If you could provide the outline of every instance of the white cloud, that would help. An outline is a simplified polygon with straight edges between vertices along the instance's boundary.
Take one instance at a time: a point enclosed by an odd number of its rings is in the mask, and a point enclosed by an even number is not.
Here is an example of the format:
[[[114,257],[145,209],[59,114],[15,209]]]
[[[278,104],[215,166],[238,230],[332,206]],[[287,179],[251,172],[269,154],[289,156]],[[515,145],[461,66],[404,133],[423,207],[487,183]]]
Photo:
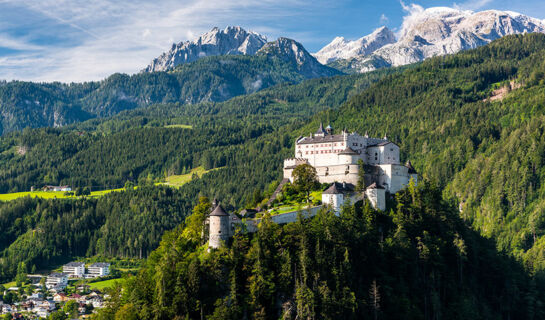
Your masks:
[[[470,10],[472,11],[480,9],[492,3],[494,1],[492,0],[470,0],[459,4],[455,2],[453,5],[454,8],[461,10]]]
[[[24,50],[37,50],[31,56],[26,52],[0,59],[0,73],[2,78],[41,81],[80,81],[99,80],[115,72],[134,73],[142,69],[154,58],[170,48],[172,43],[194,38],[198,35],[210,30],[213,26],[224,27],[228,25],[238,25],[254,31],[267,30],[267,36],[275,37],[286,34],[285,30],[261,26],[279,18],[300,13],[302,8],[308,8],[316,5],[297,0],[284,1],[280,4],[275,0],[225,0],[221,1],[199,0],[159,0],[151,2],[142,0],[97,0],[93,1],[81,0],[8,0],[0,3],[0,11],[3,2],[29,10],[56,25],[71,30],[75,44],[68,47],[54,44],[35,46],[23,41],[11,42],[11,46]]]
[[[388,24],[389,20],[389,19],[384,13],[382,14],[381,15],[379,21],[380,24],[383,25]]]
[[[414,23],[416,21],[420,18],[420,15],[426,10],[422,6],[412,3],[407,5],[401,0],[399,1],[403,9],[407,14],[403,17],[403,21],[401,27],[399,31],[396,35],[398,39],[402,38]]]

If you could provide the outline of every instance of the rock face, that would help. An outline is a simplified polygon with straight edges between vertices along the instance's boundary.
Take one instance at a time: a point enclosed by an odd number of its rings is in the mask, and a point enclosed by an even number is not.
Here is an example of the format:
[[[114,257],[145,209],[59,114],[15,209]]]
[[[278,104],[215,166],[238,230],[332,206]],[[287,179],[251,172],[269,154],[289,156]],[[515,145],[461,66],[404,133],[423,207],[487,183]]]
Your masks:
[[[147,72],[171,70],[178,65],[195,61],[200,58],[207,56],[226,55],[254,55],[267,41],[265,37],[259,34],[245,30],[237,26],[235,27],[228,27],[223,30],[221,30],[216,27],[194,40],[182,42],[173,45],[171,49],[152,61],[153,62],[142,71]]]
[[[311,78],[329,76],[340,74],[340,72],[334,69],[321,64],[299,43],[291,39],[281,37],[275,41],[265,44],[255,55],[262,55],[272,57],[276,57],[293,64],[304,77]]]
[[[396,42],[395,35],[386,27],[381,27],[369,35],[360,38],[352,41],[348,41],[343,37],[337,37],[330,43],[324,47],[314,55],[320,63],[325,64],[341,59],[350,59],[361,55],[366,56],[371,54],[385,45]]]
[[[385,45],[370,54],[362,54],[342,61],[345,68],[352,69],[359,72],[371,71],[382,67],[399,66],[421,61],[427,58],[440,55],[451,54],[464,50],[475,48],[507,35],[535,32],[545,32],[545,25],[544,21],[513,12],[505,11],[490,10],[479,12],[465,11],[456,9],[439,7],[420,10],[405,18],[397,42]]]

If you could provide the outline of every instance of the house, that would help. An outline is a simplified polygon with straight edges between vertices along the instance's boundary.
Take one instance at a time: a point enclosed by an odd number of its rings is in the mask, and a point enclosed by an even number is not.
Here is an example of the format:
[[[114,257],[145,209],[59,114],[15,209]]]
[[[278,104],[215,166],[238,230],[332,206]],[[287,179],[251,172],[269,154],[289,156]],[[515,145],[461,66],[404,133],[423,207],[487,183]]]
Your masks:
[[[90,277],[100,277],[109,275],[110,271],[110,263],[106,263],[100,262],[98,263],[94,263],[90,265],[87,269],[87,276]]]
[[[41,318],[45,318],[49,317],[50,313],[50,310],[47,309],[42,307],[37,307],[33,309],[33,311],[37,316]]]
[[[63,289],[67,286],[68,282],[68,278],[66,274],[62,273],[52,273],[47,277],[46,282],[46,288],[51,289]]]
[[[53,300],[56,302],[64,302],[68,300],[68,298],[65,293],[60,292],[62,293],[58,293],[53,296]]]
[[[85,272],[85,264],[82,262],[71,262],[63,266],[63,273],[67,274],[71,277],[75,277],[79,278],[84,276]]]
[[[72,191],[72,188],[69,186],[57,186],[47,185],[43,187],[43,191]]]
[[[30,281],[32,285],[39,286],[39,284],[42,278],[44,278],[44,276],[42,275],[38,275],[28,274],[27,277]]]

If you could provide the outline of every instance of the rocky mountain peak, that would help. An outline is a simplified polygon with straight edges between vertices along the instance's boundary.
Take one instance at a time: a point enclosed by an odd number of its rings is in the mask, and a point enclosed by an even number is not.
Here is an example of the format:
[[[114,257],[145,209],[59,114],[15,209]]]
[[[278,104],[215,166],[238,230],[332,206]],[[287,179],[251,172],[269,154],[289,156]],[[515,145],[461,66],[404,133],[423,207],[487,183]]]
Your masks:
[[[349,59],[361,55],[368,55],[372,53],[385,45],[396,42],[395,36],[391,30],[384,26],[377,29],[368,35],[352,41],[348,41],[343,37],[337,37],[330,43],[313,55],[322,63],[325,64],[341,59]]]
[[[545,32],[545,25],[544,21],[511,11],[488,10],[479,12],[443,7],[436,7],[426,9],[416,10],[404,19],[399,35],[399,39],[386,44],[371,52],[362,52],[355,55],[346,42],[331,43],[319,51],[316,55],[324,64],[340,59],[348,60],[343,64],[359,72],[371,71],[381,67],[398,66],[418,62],[430,57],[455,53],[463,50],[475,48],[507,35],[531,32]],[[370,37],[376,33],[380,35],[382,31],[378,30],[366,37]]]
[[[195,61],[200,58],[207,56],[224,55],[254,55],[267,41],[266,37],[254,32],[246,30],[238,26],[229,26],[222,30],[217,27],[213,28],[208,32],[195,39],[178,43],[172,45],[171,49],[152,61],[143,71],[145,72],[164,71],[172,69],[178,65]]]

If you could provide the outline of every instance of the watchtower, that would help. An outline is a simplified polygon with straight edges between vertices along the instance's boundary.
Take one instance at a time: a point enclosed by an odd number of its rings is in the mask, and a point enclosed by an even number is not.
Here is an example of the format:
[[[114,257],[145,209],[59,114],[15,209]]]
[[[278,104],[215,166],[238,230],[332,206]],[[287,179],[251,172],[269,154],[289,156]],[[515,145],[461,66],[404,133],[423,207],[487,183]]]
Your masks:
[[[218,248],[225,242],[229,239],[230,235],[229,220],[230,217],[218,203],[209,216],[209,248]]]

